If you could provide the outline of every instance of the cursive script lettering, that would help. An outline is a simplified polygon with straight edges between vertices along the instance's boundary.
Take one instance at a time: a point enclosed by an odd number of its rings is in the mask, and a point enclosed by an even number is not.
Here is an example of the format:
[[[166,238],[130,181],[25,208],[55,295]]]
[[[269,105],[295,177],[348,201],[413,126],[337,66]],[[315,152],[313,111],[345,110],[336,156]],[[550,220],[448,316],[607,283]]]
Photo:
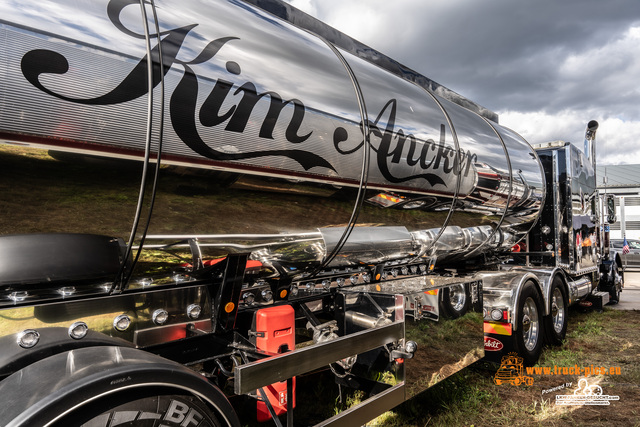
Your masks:
[[[161,41],[151,50],[150,60],[153,65],[152,87],[156,87],[161,81],[162,74],[166,75],[169,69],[174,65],[183,67],[184,74],[170,100],[170,116],[172,125],[179,138],[196,153],[215,160],[240,160],[271,156],[286,157],[298,162],[306,171],[316,166],[336,170],[328,161],[313,153],[297,149],[289,150],[266,150],[232,153],[221,152],[208,146],[198,133],[196,122],[198,116],[201,125],[208,127],[217,126],[228,120],[225,131],[243,133],[256,104],[266,96],[271,100],[257,137],[274,140],[273,132],[283,110],[288,104],[293,106],[293,114],[285,132],[285,138],[289,143],[298,144],[307,140],[313,133],[299,134],[305,115],[305,105],[297,99],[284,100],[275,92],[258,93],[253,82],[247,82],[235,90],[234,95],[242,93],[241,101],[223,113],[219,112],[234,84],[219,78],[198,113],[196,103],[199,86],[198,80],[191,66],[212,60],[223,46],[238,37],[224,37],[212,41],[191,61],[178,60],[177,56],[187,36],[198,24],[194,24],[151,35]],[[114,89],[103,95],[88,99],[74,98],[53,91],[42,84],[38,78],[43,74],[65,74],[69,69],[69,62],[60,53],[49,50],[36,49],[25,54],[21,62],[22,73],[33,86],[50,95],[69,102],[90,105],[109,105],[127,102],[148,94],[147,73],[149,58],[145,54],[132,70]],[[138,34],[126,28],[119,18],[124,7],[140,4],[137,0],[112,0],[107,9],[108,17],[115,27],[131,37],[144,39],[144,34]],[[241,74],[240,66],[234,62],[227,62],[226,67],[231,74]],[[159,55],[162,50],[162,68]]]
[[[377,166],[387,181],[394,183],[400,183],[421,178],[429,182],[433,186],[438,185],[448,186],[441,177],[452,174],[458,175],[462,171],[464,178],[468,175],[475,156],[470,153],[458,155],[457,151],[445,143],[445,125],[440,125],[440,137],[437,143],[432,139],[419,142],[413,134],[407,134],[401,129],[396,130],[396,120],[397,100],[391,99],[384,106],[374,121],[369,123],[372,150],[376,153]],[[348,132],[343,128],[338,128],[334,133],[334,148],[343,155],[355,152],[363,146],[365,142],[360,142],[355,148],[347,149],[343,147],[342,143],[348,140]],[[391,164],[405,164],[412,167],[418,164],[423,171],[433,170],[415,175],[398,176],[393,173],[390,167]],[[386,126],[382,130],[380,124],[386,113]]]
[[[338,173],[331,163],[314,152],[302,149],[308,146],[314,131],[305,130],[306,107],[300,99],[285,99],[274,91],[259,91],[257,83],[241,80],[242,68],[237,62],[227,61],[222,69],[218,63],[216,68],[227,71],[226,77],[217,76],[207,94],[203,89],[203,77],[196,74],[197,65],[219,60],[218,53],[231,43],[242,43],[238,37],[228,36],[209,41],[192,59],[184,59],[188,37],[203,38],[193,33],[198,23],[147,35],[156,42],[149,54],[142,57],[119,83],[102,95],[90,98],[76,98],[47,87],[40,79],[43,74],[65,75],[69,70],[69,62],[65,56],[52,50],[36,49],[28,52],[22,57],[21,68],[25,79],[44,93],[68,102],[89,105],[112,105],[125,103],[147,95],[150,87],[156,88],[171,68],[177,68],[183,72],[169,99],[169,116],[171,125],[178,138],[196,154],[218,161],[238,161],[273,156],[291,159],[307,171],[313,168],[323,168]],[[444,124],[440,124],[440,134],[437,142],[432,139],[421,140],[414,135],[396,127],[397,99],[389,99],[373,121],[368,120],[371,148],[375,153],[374,164],[388,183],[402,183],[413,180],[426,180],[432,187],[441,186],[448,187],[452,181],[450,177],[467,177],[476,155],[459,152],[446,142],[446,129]],[[259,150],[243,152],[235,149],[214,149],[201,133],[202,129],[215,127],[234,134],[258,133],[255,137],[267,142]],[[127,28],[120,18],[125,7],[139,7],[139,0],[110,0],[107,9],[107,17],[117,30],[133,38],[144,40],[145,36]],[[345,128],[339,127],[334,131],[333,145],[338,154],[349,155],[364,148],[364,141],[359,142],[356,147],[345,147],[350,136]],[[279,123],[284,131],[284,139],[289,145],[269,148],[269,142],[277,139],[274,135]],[[147,84],[149,63],[152,67],[151,85]],[[266,111],[261,118],[256,118],[257,111]]]

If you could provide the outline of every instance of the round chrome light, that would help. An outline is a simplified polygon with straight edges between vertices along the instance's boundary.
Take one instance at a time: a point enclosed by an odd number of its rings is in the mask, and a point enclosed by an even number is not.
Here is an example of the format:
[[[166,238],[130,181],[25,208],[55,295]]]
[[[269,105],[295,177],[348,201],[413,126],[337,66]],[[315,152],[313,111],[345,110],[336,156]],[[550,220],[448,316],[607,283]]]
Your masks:
[[[371,279],[371,275],[367,272],[363,272],[365,273],[362,273],[362,280],[366,283],[370,283]]]
[[[13,301],[16,302],[21,302],[23,301],[29,296],[27,291],[15,291],[10,294],[8,298]]]
[[[385,280],[387,279],[388,273],[387,271],[383,271],[381,275],[381,280]]]
[[[151,278],[142,278],[138,280],[138,284],[142,286],[143,287],[147,287],[151,285],[153,283],[153,279]]]
[[[267,289],[266,289],[261,292],[262,297],[265,302],[271,302],[273,299],[273,295],[271,290]]]
[[[397,277],[399,272],[398,271],[398,270],[394,268],[394,269],[391,270],[391,275],[395,278]]]
[[[345,280],[344,278],[340,277],[336,279],[337,286],[340,287],[344,286]]]
[[[177,273],[172,276],[172,277],[175,283],[178,284],[183,282],[186,280],[186,276],[185,275],[180,273]]]
[[[69,287],[63,287],[59,289],[58,288],[58,293],[62,295],[63,296],[70,296],[76,293],[76,291],[75,287],[71,286],[67,286]]]
[[[491,317],[494,321],[498,321],[502,319],[503,315],[501,310],[497,309],[493,309],[491,312]]]
[[[545,225],[541,227],[541,232],[546,235],[547,235],[551,232],[551,228],[547,225]]]
[[[169,316],[168,312],[164,309],[158,309],[153,312],[152,317],[152,321],[157,325],[162,325],[166,323],[169,317]]]
[[[402,265],[401,270],[402,275],[408,275],[409,271],[408,267],[407,266],[403,266]]]
[[[485,319],[488,315],[488,312],[486,308],[483,308],[483,316]]]
[[[255,294],[251,292],[245,292],[242,296],[243,299],[245,303],[249,304],[253,304],[255,300]]]
[[[415,265],[412,265],[410,268],[410,270],[412,274],[416,274],[418,269],[419,268]]]
[[[113,322],[113,325],[115,329],[121,332],[125,331],[130,327],[131,323],[131,319],[128,315],[124,314],[123,314],[116,317]]]
[[[414,354],[418,347],[417,343],[414,341],[407,341],[405,345],[405,352]]]
[[[32,348],[38,343],[40,338],[40,334],[35,330],[31,329],[27,329],[19,333],[17,337],[17,343],[23,348]]]
[[[293,297],[297,296],[299,292],[299,290],[298,286],[294,284],[295,285],[291,285],[290,292],[290,296]]]
[[[547,243],[546,248],[548,251],[552,251],[554,247],[553,246],[552,244],[548,244]]]
[[[69,336],[74,339],[80,339],[84,338],[87,334],[89,329],[86,323],[84,322],[79,321],[74,323],[69,327],[68,332]]]
[[[421,273],[425,273],[427,270],[427,265],[425,264],[421,264],[419,267]]]
[[[186,312],[189,318],[192,319],[197,319],[200,317],[201,313],[201,306],[197,304],[192,304],[187,307],[187,311]]]
[[[358,275],[352,275],[354,276],[350,276],[349,279],[351,284],[354,285],[358,283]]]
[[[331,284],[332,282],[330,280],[326,280],[326,279],[322,281],[321,284],[324,290],[330,290]]]

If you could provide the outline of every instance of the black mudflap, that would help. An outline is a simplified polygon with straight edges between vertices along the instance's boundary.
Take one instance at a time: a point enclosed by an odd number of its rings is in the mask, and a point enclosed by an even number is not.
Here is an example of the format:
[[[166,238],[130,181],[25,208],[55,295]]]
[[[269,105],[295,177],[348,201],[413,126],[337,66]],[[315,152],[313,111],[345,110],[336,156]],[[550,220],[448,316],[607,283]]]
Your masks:
[[[494,334],[485,332],[484,335],[484,360],[493,363],[500,364],[503,356],[515,351],[513,343],[512,337],[507,335]]]

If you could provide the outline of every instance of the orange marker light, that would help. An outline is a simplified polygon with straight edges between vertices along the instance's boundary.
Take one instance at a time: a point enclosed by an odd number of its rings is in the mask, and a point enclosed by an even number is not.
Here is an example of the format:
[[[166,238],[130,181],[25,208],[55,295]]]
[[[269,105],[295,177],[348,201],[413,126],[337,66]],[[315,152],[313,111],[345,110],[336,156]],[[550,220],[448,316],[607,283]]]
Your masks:
[[[235,304],[232,302],[230,302],[225,305],[225,312],[229,313],[233,312],[235,308]]]
[[[284,289],[280,292],[280,298],[283,299],[287,296],[287,291],[288,290]]]

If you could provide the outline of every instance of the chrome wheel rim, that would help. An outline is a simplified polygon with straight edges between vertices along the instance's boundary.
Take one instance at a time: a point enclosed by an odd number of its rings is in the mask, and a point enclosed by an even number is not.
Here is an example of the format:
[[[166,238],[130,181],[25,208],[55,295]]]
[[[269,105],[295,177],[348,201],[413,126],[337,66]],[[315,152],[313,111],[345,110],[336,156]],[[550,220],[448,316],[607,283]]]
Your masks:
[[[538,343],[540,328],[538,310],[532,297],[528,297],[524,303],[522,317],[522,329],[524,344],[525,348],[529,351],[533,351]]]
[[[552,321],[554,330],[558,335],[562,332],[566,318],[563,295],[559,288],[555,288],[552,297],[551,305],[551,309]]]

